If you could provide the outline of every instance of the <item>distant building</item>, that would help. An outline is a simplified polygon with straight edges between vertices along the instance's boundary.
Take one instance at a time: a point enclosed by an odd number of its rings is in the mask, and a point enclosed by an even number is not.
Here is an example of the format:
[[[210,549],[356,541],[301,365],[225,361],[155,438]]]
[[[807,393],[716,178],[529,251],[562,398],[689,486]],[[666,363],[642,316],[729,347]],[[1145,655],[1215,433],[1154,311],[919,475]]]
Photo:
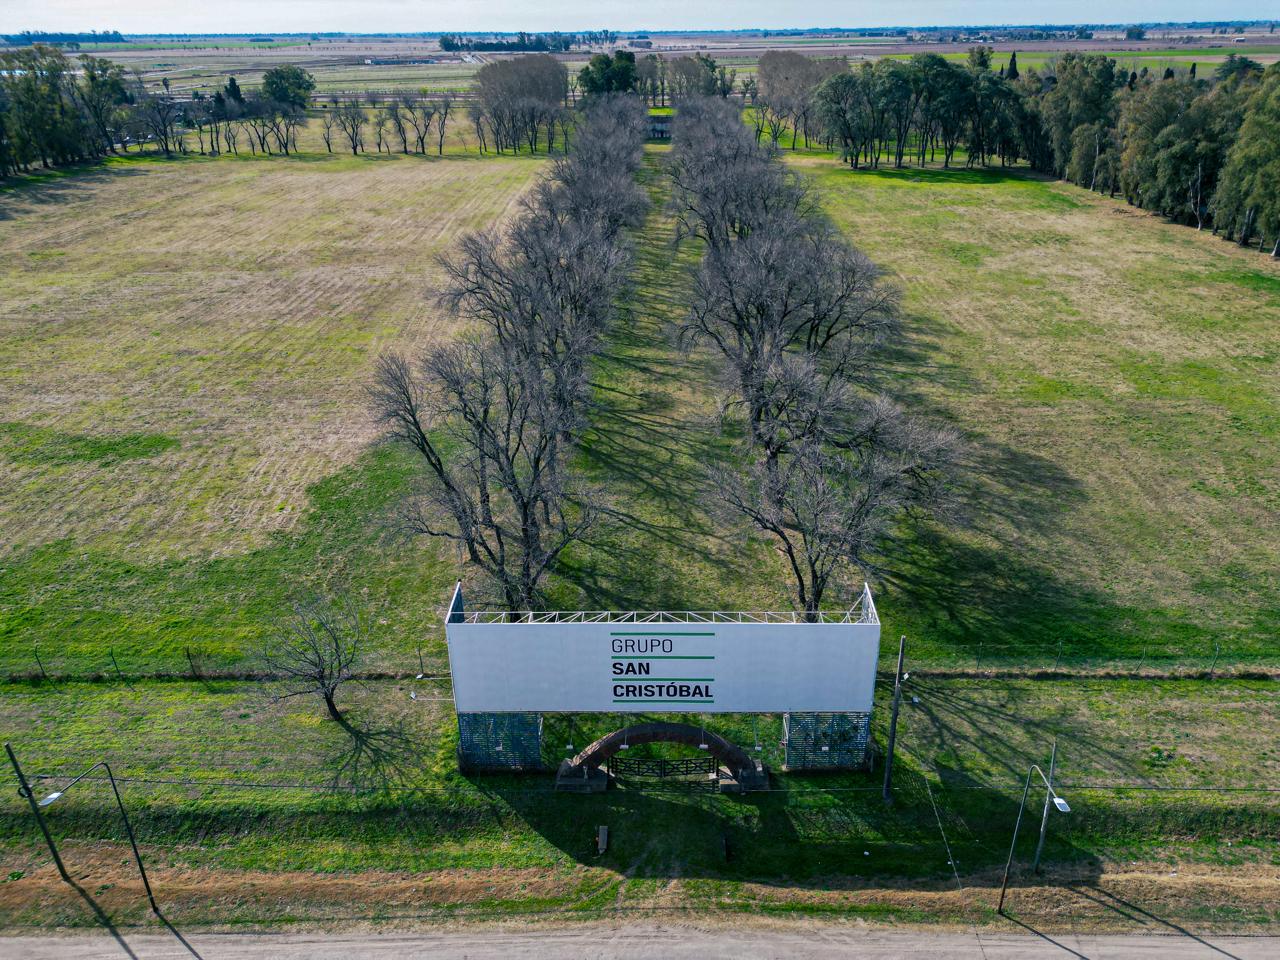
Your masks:
[[[672,116],[669,114],[650,114],[649,119],[649,128],[648,139],[669,140],[671,136],[671,126]]]

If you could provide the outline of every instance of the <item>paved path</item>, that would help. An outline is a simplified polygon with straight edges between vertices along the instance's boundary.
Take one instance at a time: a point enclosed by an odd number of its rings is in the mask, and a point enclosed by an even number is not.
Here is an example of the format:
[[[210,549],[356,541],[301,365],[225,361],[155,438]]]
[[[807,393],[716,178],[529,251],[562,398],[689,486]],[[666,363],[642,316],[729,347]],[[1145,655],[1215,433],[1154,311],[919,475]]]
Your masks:
[[[131,956],[144,960],[190,960],[193,956],[209,960],[387,960],[394,958],[430,958],[434,960],[524,960],[528,958],[572,958],[576,960],[751,960],[758,958],[815,958],[822,960],[1035,960],[1064,958],[1162,960],[1274,960],[1280,956],[1280,937],[1077,935],[1040,936],[1030,933],[967,933],[806,925],[793,931],[724,929],[702,930],[659,924],[491,930],[467,929],[417,934],[189,934],[185,945],[173,936],[134,934],[57,937],[0,938],[0,960],[117,960]]]

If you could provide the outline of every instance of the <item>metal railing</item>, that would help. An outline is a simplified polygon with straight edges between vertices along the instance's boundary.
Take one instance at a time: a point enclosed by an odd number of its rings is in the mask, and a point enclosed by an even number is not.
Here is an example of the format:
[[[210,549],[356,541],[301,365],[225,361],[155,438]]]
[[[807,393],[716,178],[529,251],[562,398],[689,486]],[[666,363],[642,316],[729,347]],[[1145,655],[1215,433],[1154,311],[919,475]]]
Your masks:
[[[848,609],[841,611],[822,611],[812,614],[794,611],[665,611],[537,611],[469,610],[456,611],[452,608],[442,611],[442,620],[458,624],[556,624],[579,623],[665,623],[679,624],[702,623],[819,624],[879,624],[878,615],[868,586],[864,585],[861,595]]]

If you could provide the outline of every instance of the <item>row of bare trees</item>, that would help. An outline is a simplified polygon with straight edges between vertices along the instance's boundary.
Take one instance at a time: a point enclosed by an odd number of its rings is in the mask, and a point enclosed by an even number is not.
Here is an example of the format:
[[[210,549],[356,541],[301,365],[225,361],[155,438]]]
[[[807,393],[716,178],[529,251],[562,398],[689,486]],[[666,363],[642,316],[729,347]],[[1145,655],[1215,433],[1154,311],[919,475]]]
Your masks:
[[[386,99],[376,93],[367,97],[367,105],[353,99],[330,98],[321,116],[321,135],[327,151],[333,153],[336,142],[356,155],[366,150],[366,131],[372,131],[376,153],[393,152],[426,154],[432,147],[442,156],[450,120],[455,111],[453,99],[447,94],[432,99],[409,94]]]
[[[716,97],[686,102],[677,117],[670,169],[678,236],[701,239],[705,253],[696,274],[691,304],[680,330],[685,342],[710,345],[723,360],[726,420],[741,425],[745,443],[733,467],[713,469],[711,481],[730,513],[774,539],[793,578],[796,600],[805,613],[815,617],[830,589],[880,568],[886,539],[908,517],[941,511],[958,440],[952,431],[930,426],[876,391],[886,350],[899,335],[899,290],[870,259],[850,244],[823,217],[805,185],[742,122],[737,108]]]
[[[548,150],[554,149],[557,133],[566,143],[573,116],[568,108],[569,74],[564,64],[547,53],[489,62],[477,72],[475,82],[475,102],[471,110],[472,123],[481,152],[519,152],[526,148],[535,154],[544,143]]]
[[[465,237],[455,255],[443,263],[446,281],[437,298],[444,307],[468,324],[469,334],[413,359],[392,353],[381,357],[371,391],[374,413],[390,437],[416,450],[424,467],[421,486],[406,508],[406,522],[411,531],[456,542],[465,558],[489,576],[509,609],[530,609],[537,604],[541,582],[566,547],[583,535],[596,517],[594,500],[569,472],[568,461],[586,424],[589,401],[589,365],[615,315],[617,300],[629,274],[631,255],[625,228],[639,224],[647,202],[635,179],[646,133],[644,110],[636,97],[622,97],[592,103],[578,127],[572,153],[558,159],[547,176],[527,195],[506,231],[489,230]]]

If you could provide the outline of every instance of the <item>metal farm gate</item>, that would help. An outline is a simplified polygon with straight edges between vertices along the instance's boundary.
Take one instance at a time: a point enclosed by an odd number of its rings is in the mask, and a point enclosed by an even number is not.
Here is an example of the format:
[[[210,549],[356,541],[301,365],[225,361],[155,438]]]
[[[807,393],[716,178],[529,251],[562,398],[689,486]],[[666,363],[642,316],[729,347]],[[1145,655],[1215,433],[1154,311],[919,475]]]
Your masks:
[[[719,787],[719,761],[713,756],[703,756],[673,759],[663,758],[628,758],[612,756],[605,762],[609,777],[622,785],[632,785],[649,789],[669,789],[716,793]]]

